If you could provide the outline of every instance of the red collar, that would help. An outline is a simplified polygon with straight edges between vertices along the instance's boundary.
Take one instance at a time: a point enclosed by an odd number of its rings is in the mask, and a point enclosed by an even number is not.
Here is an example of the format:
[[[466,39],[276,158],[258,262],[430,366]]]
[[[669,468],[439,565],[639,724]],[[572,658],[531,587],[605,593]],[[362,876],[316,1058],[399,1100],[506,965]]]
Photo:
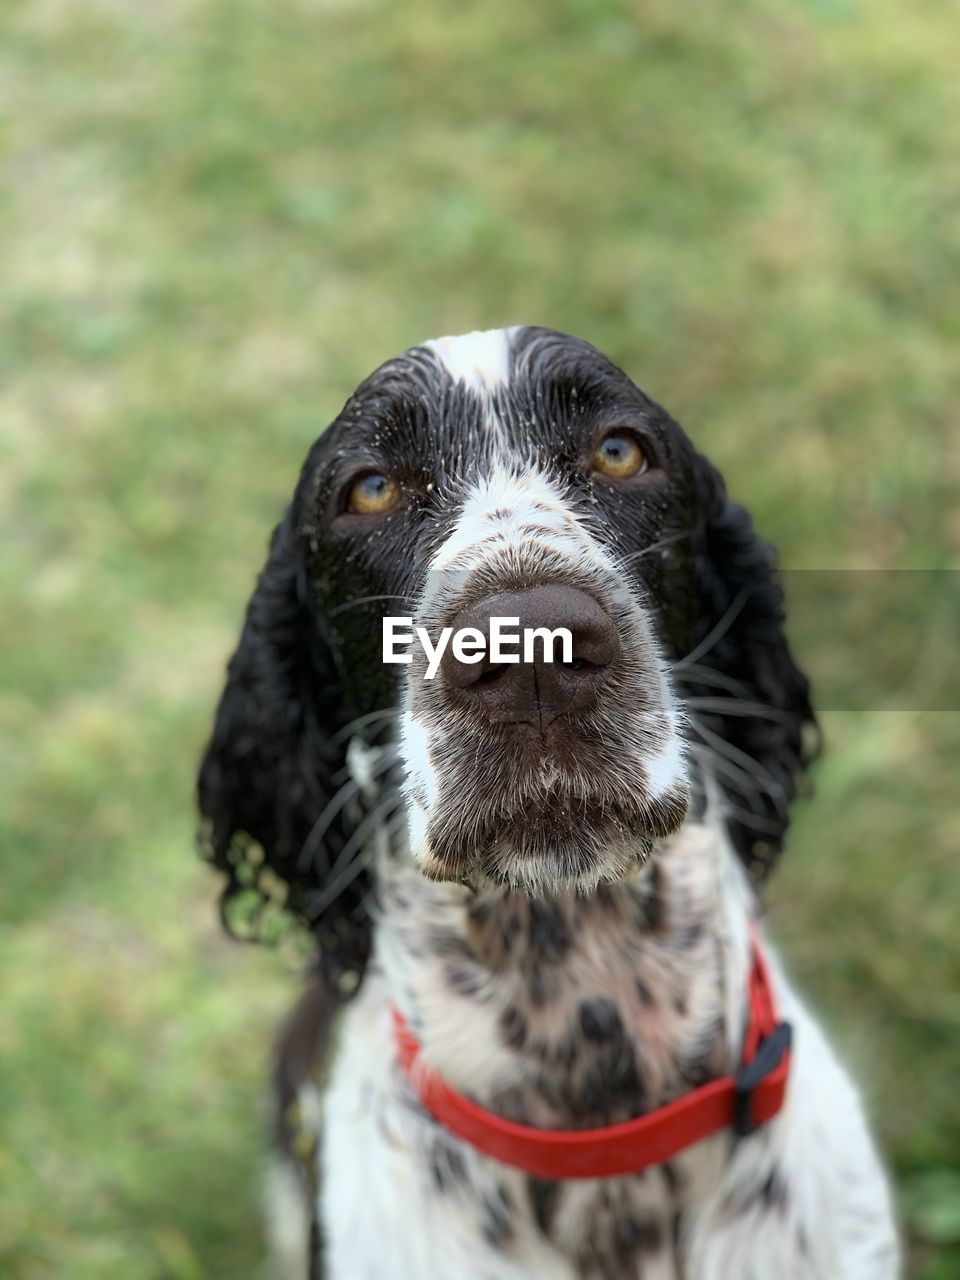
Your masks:
[[[749,1016],[738,1069],[734,1075],[719,1078],[633,1120],[596,1129],[552,1130],[511,1122],[485,1109],[452,1088],[422,1060],[421,1047],[400,1011],[392,1008],[398,1058],[412,1089],[425,1108],[447,1129],[488,1156],[538,1177],[551,1179],[604,1178],[636,1172],[671,1159],[687,1147],[725,1128],[745,1136],[777,1114],[783,1103],[790,1063],[791,1028],[778,1019],[768,968],[757,938],[753,933],[751,968],[748,983]]]

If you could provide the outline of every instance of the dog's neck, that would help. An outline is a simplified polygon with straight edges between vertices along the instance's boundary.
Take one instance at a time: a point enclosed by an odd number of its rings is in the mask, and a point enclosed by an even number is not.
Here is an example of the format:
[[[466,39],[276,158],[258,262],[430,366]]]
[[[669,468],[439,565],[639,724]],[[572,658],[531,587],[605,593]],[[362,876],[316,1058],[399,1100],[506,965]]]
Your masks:
[[[382,920],[378,935],[378,956],[394,998],[422,1042],[427,1059],[453,1085],[508,1118],[549,1127],[587,1127],[624,1121],[733,1068],[742,1030],[751,894],[719,823],[688,823],[628,882],[600,887],[593,895],[533,900],[518,892],[469,890],[426,882],[412,866],[393,863],[381,873]]]

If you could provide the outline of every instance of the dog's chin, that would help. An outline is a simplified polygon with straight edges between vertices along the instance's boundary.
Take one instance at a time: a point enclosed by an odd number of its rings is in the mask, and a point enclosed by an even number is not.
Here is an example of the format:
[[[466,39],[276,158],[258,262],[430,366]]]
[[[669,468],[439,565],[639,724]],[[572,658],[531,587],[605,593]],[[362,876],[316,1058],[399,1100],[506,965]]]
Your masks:
[[[518,890],[535,897],[563,893],[590,893],[601,883],[623,880],[636,872],[653,849],[653,838],[639,830],[630,831],[611,821],[594,828],[574,829],[565,832],[539,833],[535,827],[513,838],[504,838],[476,860],[475,882],[479,886],[500,886]]]
[[[445,832],[438,838],[430,839],[416,855],[420,871],[431,880],[452,881],[480,888],[494,886],[521,891],[535,897],[563,893],[591,893],[599,884],[620,881],[636,873],[649,856],[657,839],[665,837],[680,826],[686,813],[686,796],[678,793],[668,807],[611,812],[596,806],[584,805],[572,810],[533,805],[485,831],[480,839],[457,838],[457,832]]]

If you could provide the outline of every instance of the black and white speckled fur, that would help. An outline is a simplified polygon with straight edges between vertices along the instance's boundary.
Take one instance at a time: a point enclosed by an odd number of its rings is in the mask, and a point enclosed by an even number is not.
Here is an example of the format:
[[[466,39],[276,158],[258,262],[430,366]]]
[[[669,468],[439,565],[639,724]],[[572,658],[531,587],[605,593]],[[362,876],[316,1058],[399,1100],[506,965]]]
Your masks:
[[[725,1134],[698,1144],[668,1166],[609,1181],[543,1183],[488,1160],[450,1137],[414,1105],[393,1060],[388,1002],[395,999],[414,1022],[432,1063],[447,1079],[502,1114],[544,1125],[582,1126],[627,1118],[733,1068],[743,1025],[751,890],[719,826],[691,823],[659,846],[652,872],[584,899],[564,898],[534,904],[514,894],[473,897],[466,891],[427,883],[407,868],[389,877],[374,963],[348,1016],[326,1096],[323,1153],[328,1174],[323,1206],[330,1276],[431,1280],[465,1277],[619,1277],[766,1280],[770,1277],[893,1277],[896,1251],[888,1193],[855,1092],[815,1025],[776,969],[782,1014],[793,1022],[797,1045],[786,1109],[769,1127],[739,1144]]]
[[[416,1104],[394,1060],[389,1004],[404,1010],[430,1061],[450,1083],[503,1115],[546,1127],[588,1127],[633,1117],[734,1068],[744,1028],[749,920],[757,914],[755,883],[780,851],[789,800],[805,766],[804,726],[812,721],[806,686],[783,640],[781,598],[768,550],[675,423],[589,345],[546,330],[517,329],[426,343],[376,371],[313,450],[252,602],[200,780],[212,857],[229,874],[227,900],[265,868],[287,881],[288,904],[314,926],[321,960],[309,1026],[316,1055],[346,970],[364,977],[342,1016],[322,1100],[297,1069],[303,1103],[322,1116],[317,1202],[324,1275],[339,1280],[557,1277],[740,1278],[894,1277],[898,1256],[888,1191],[853,1086],[774,963],[781,1013],[794,1024],[795,1052],[786,1107],[770,1125],[743,1141],[724,1133],[637,1177],[562,1183],[540,1182],[485,1158],[447,1134]],[[622,653],[594,709],[528,744],[473,720],[414,664],[395,685],[379,661],[379,617],[404,611],[434,630],[483,592],[547,581],[585,589],[616,621]],[[599,432],[621,424],[640,436],[654,465],[634,484],[603,484],[587,465]],[[377,522],[344,514],[343,493],[352,476],[376,467],[403,484],[402,506]],[[293,1208],[297,1184],[281,1174],[276,1184]]]

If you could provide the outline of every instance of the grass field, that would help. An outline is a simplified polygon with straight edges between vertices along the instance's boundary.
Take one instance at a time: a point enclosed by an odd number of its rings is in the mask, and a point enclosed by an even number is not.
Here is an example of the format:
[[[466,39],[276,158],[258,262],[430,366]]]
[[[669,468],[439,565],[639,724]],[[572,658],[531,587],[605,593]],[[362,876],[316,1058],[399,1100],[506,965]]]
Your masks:
[[[0,4],[0,143],[3,153],[0,367],[0,628],[0,1275],[18,1278],[256,1277],[263,1266],[257,1203],[269,1034],[297,983],[291,957],[226,942],[217,928],[211,877],[193,856],[192,773],[252,576],[306,449],[356,382],[382,359],[426,336],[524,320],[588,336],[666,402],[719,464],[791,568],[957,568],[960,557],[958,378],[960,209],[960,14],[941,0],[692,3],[553,0],[449,6],[320,0],[229,3],[40,0]],[[824,712],[827,752],[771,896],[774,923],[794,971],[860,1075],[895,1173],[917,1278],[943,1280],[960,1275],[960,712],[887,708],[880,688],[871,709]],[[892,617],[885,625],[922,653],[917,619]]]

